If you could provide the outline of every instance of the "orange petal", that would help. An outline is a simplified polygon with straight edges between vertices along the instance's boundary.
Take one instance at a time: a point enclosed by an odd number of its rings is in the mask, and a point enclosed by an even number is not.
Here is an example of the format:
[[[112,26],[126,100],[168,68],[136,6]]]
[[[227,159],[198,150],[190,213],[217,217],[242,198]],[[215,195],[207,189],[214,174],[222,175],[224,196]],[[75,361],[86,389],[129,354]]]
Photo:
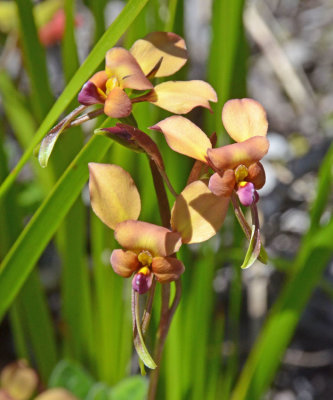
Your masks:
[[[220,170],[227,169],[232,169],[241,164],[247,166],[258,161],[267,153],[269,146],[268,140],[264,137],[260,136],[258,136],[248,139],[243,142],[239,143],[233,143],[233,144],[214,149],[210,149],[207,151],[208,157],[215,167]]]
[[[265,172],[264,168],[260,162],[252,164],[248,167],[248,176],[246,177],[246,181],[252,182],[254,185],[255,189],[260,189],[264,186],[266,179]]]
[[[140,90],[145,90],[152,89],[153,87],[152,83],[146,78],[138,63],[131,53],[124,49],[119,47],[115,47],[110,50],[106,53],[106,72],[110,77],[114,76],[118,79],[119,83],[122,88],[128,88]]]
[[[105,101],[104,110],[105,114],[112,118],[122,118],[127,116],[131,114],[132,108],[132,104],[129,98],[125,92],[119,87],[115,87],[115,88],[111,90],[107,97]]]
[[[208,101],[217,102],[217,96],[215,90],[206,82],[199,80],[193,80],[191,81],[171,81],[162,83],[156,86],[148,99],[151,102],[155,105],[176,114],[183,114],[187,113],[196,107],[201,106],[212,110]]]
[[[183,263],[179,260],[173,257],[154,257],[152,264],[152,270],[156,277],[159,282],[163,283],[167,283],[178,279],[185,270]]]
[[[177,251],[181,245],[181,238],[179,234],[171,231],[166,228],[145,222],[129,220],[119,223],[115,230],[115,238],[122,247],[135,251],[147,250],[154,256],[167,256]]]
[[[89,185],[91,204],[94,212],[108,227],[114,229],[118,223],[128,219],[137,219],[140,213],[141,207],[141,202],[139,193],[132,178],[128,172],[116,165],[107,164],[89,163],[89,175],[90,173]]]
[[[225,104],[222,111],[222,120],[225,128],[229,135],[237,142],[242,142],[254,136],[266,136],[268,127],[268,124],[265,111],[261,104],[252,99],[245,98],[243,99],[235,99],[227,101]]]
[[[89,79],[89,83],[90,82],[94,83],[96,87],[100,89],[104,92],[105,92],[106,88],[106,81],[108,80],[108,76],[105,71],[100,71],[96,73]]]
[[[136,41],[130,50],[133,55],[139,64],[145,75],[149,75],[156,65],[162,60],[161,64],[154,77],[163,77],[172,75],[176,72],[186,63],[188,56],[184,40],[179,36],[173,33],[167,32],[152,32],[142,39]]]
[[[183,243],[196,243],[204,241],[215,235],[220,228],[227,212],[229,202],[229,198],[215,196],[209,189],[205,183],[201,181],[195,181],[186,187],[180,195],[176,199],[171,214],[171,225],[173,230],[181,234]]]
[[[119,275],[126,278],[131,276],[134,272],[140,268],[140,264],[138,260],[137,254],[131,251],[125,251],[121,249],[117,249],[112,252],[110,260],[111,265],[114,271]]]
[[[235,186],[236,180],[234,171],[229,169],[229,170],[224,171],[223,175],[221,177],[218,173],[214,173],[210,178],[208,188],[217,196],[219,196],[230,197]]]
[[[172,116],[161,121],[149,129],[158,130],[164,134],[167,142],[171,149],[180,153],[204,162],[207,163],[207,149],[212,147],[210,140],[202,130],[189,120],[181,116]]]

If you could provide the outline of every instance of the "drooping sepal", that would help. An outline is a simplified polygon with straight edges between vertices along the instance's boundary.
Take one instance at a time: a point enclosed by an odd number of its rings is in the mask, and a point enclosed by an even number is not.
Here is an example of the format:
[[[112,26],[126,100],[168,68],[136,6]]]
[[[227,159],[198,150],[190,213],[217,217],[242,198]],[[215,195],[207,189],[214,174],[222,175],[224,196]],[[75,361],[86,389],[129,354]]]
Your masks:
[[[202,181],[195,181],[186,187],[176,199],[171,212],[171,225],[173,230],[179,232],[182,238],[183,243],[197,243],[207,240],[216,234],[220,228],[225,218],[227,211],[230,198],[226,197],[216,196],[211,192],[206,184]]]

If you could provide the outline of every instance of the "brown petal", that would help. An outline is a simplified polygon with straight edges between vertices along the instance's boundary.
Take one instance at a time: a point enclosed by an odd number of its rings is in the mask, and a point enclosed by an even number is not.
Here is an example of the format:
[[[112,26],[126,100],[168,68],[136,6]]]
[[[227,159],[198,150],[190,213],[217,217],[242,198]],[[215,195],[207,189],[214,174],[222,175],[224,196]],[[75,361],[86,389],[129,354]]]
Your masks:
[[[163,283],[167,283],[178,279],[185,270],[183,263],[179,260],[173,257],[154,257],[152,264],[152,270],[156,277],[159,282]]]
[[[200,106],[211,109],[209,101],[216,102],[217,100],[217,96],[215,90],[206,82],[198,80],[193,80],[191,81],[170,81],[162,83],[156,86],[148,99],[153,104],[164,109],[176,114],[186,114],[194,108]]]
[[[89,163],[89,185],[91,205],[96,215],[108,226],[113,230],[118,223],[128,219],[137,219],[140,213],[141,207],[141,202],[139,193],[132,178],[128,172],[116,165],[109,164]]]
[[[137,254],[131,251],[125,251],[121,249],[117,249],[112,252],[110,260],[111,265],[114,271],[119,275],[126,278],[131,276],[133,272],[137,271],[140,267],[140,264],[138,260]]]
[[[248,168],[248,175],[246,178],[246,180],[253,183],[256,189],[260,189],[264,186],[266,178],[264,168],[260,162],[256,162],[258,163],[251,164]]]
[[[132,108],[132,104],[129,98],[125,92],[119,87],[115,87],[115,88],[111,90],[107,97],[105,101],[104,110],[105,114],[112,118],[122,118],[127,116],[131,114]]]
[[[181,116],[172,116],[161,121],[149,129],[158,130],[164,134],[167,142],[171,149],[180,153],[204,162],[207,163],[206,156],[207,158],[207,149],[212,147],[210,140],[202,130],[189,120]]]
[[[210,160],[216,168],[221,170],[226,169],[232,169],[236,167],[241,164],[248,166],[260,160],[267,153],[269,146],[268,140],[264,137],[260,136],[257,136],[252,138],[248,139],[243,142],[239,143],[233,143],[233,144],[214,149],[208,149],[207,153]]]
[[[142,39],[136,41],[130,50],[142,69],[145,75],[149,75],[150,73],[160,61],[162,59],[161,64],[155,75],[157,77],[163,77],[172,75],[176,72],[186,63],[188,56],[184,40],[179,36],[173,33],[167,32],[152,32]]]
[[[234,171],[229,169],[229,170],[224,171],[222,176],[221,177],[218,173],[214,173],[210,178],[208,186],[211,191],[217,196],[230,197],[235,186],[236,181]]]
[[[171,212],[171,225],[173,230],[181,234],[183,243],[197,243],[207,240],[214,235],[220,228],[227,212],[229,202],[229,198],[215,196],[204,182],[200,181],[195,181],[186,187],[178,197],[177,197]]]
[[[268,124],[265,111],[261,104],[252,99],[245,98],[243,99],[235,99],[227,101],[225,104],[222,111],[222,120],[225,128],[229,135],[237,142],[241,142],[255,136],[266,136],[268,127]]]
[[[179,234],[166,228],[145,222],[139,221],[128,220],[117,225],[115,229],[115,238],[122,247],[135,251],[147,250],[154,256],[162,256],[164,257],[174,253],[181,247],[181,238]]]
[[[148,80],[136,60],[130,52],[122,48],[118,47],[114,47],[106,53],[106,72],[110,77],[114,76],[118,79],[119,83],[122,88],[128,88],[140,90],[145,90],[152,89],[153,87],[152,83]]]

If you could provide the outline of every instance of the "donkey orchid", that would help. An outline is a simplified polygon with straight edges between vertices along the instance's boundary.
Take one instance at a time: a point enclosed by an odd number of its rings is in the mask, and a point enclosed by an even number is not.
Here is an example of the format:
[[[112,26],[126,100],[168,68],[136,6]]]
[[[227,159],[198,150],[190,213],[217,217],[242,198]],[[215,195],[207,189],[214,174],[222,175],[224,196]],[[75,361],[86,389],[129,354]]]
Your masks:
[[[265,173],[260,161],[267,152],[269,147],[269,143],[266,137],[268,125],[265,111],[259,103],[251,99],[235,99],[227,102],[224,106],[222,112],[222,121],[227,132],[237,143],[217,148],[212,148],[211,142],[203,131],[184,117],[176,116],[168,117],[151,128],[162,132],[171,148],[180,153],[194,158],[210,166],[215,172],[209,180],[209,189],[218,196],[230,197],[234,189],[237,193],[240,201],[244,206],[249,206],[257,200],[257,190],[265,184]]]
[[[209,189],[217,196],[225,199],[223,213],[225,214],[228,206],[229,200],[232,199],[236,214],[247,236],[250,240],[250,246],[244,262],[241,268],[248,268],[259,257],[264,263],[267,257],[261,246],[258,215],[256,205],[259,196],[256,190],[262,187],[265,182],[265,174],[262,164],[259,162],[268,151],[269,143],[266,137],[268,125],[265,111],[259,103],[251,99],[235,99],[227,102],[224,106],[222,112],[222,121],[227,132],[236,143],[217,148],[212,148],[212,144],[204,132],[186,118],[179,116],[172,116],[158,123],[151,128],[163,132],[170,147],[177,152],[194,158],[212,168],[214,172],[209,181]],[[235,198],[235,191],[241,204],[251,207],[252,223],[252,230],[248,225]]]
[[[91,204],[94,212],[107,226],[114,230],[116,239],[123,249],[113,250],[110,261],[115,272],[119,275],[126,278],[134,275],[132,282],[132,288],[140,294],[147,292],[150,288],[154,277],[161,283],[167,283],[178,279],[185,269],[184,264],[173,256],[179,249],[182,243],[196,243],[204,241],[215,235],[222,224],[225,216],[225,199],[215,196],[204,182],[198,180],[187,186],[177,198],[172,209],[170,225],[171,229],[146,222],[138,221],[141,208],[140,196],[134,182],[129,173],[116,165],[89,163],[89,171],[90,175],[89,184]]]
[[[132,103],[147,101],[176,114],[182,114],[191,111],[194,107],[201,106],[210,109],[209,101],[217,102],[217,97],[215,91],[208,83],[196,80],[185,82],[166,82],[153,86],[149,79],[156,77],[163,77],[171,75],[179,70],[187,62],[187,52],[184,40],[174,33],[162,32],[154,32],[135,42],[129,51],[119,47],[113,48],[106,53],[106,66],[104,71],[99,71],[85,83],[78,96],[78,100],[82,105],[104,104],[104,113],[113,118],[121,118],[130,115],[132,108]],[[125,90],[131,89],[147,92],[139,96],[133,96]]]
[[[215,90],[206,82],[200,80],[184,81],[169,81],[158,84],[154,87],[150,79],[169,76],[178,71],[186,62],[188,57],[184,40],[176,34],[167,32],[154,32],[149,34],[144,38],[136,41],[129,51],[120,47],[111,48],[106,54],[106,63],[105,70],[95,73],[83,86],[77,97],[80,105],[49,131],[48,135],[41,142],[38,158],[41,166],[46,167],[55,144],[61,134],[71,126],[79,125],[103,113],[112,118],[124,118],[131,115],[133,103],[148,102],[176,114],[186,114],[196,107],[201,106],[211,110],[209,101],[216,102],[217,98]],[[98,104],[104,107],[87,112],[87,107]]]
[[[140,294],[147,292],[151,286],[154,275],[160,283],[166,283],[178,279],[185,269],[183,263],[170,255],[178,251],[181,245],[181,235],[164,227],[141,221],[137,221],[141,208],[140,196],[133,180],[127,172],[117,165],[89,163],[90,178],[89,185],[92,208],[98,217],[108,226],[115,231],[115,238],[124,249],[117,249],[112,252],[110,262],[115,272],[125,278],[135,275],[132,281],[132,288]]]

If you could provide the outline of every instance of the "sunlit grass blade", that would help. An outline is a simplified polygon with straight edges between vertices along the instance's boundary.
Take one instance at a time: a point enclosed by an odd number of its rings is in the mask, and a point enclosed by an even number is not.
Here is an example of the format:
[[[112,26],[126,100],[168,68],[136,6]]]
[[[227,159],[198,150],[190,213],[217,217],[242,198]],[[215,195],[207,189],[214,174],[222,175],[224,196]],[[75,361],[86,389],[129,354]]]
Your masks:
[[[87,144],[73,161],[55,186],[52,191],[31,219],[5,258],[0,268],[0,318],[2,318],[5,312],[15,297],[30,273],[42,252],[58,227],[62,219],[66,214],[79,194],[88,177],[88,172],[87,163],[91,161],[99,161],[111,145],[111,141],[104,138],[95,136]]]
[[[310,212],[311,222],[311,226],[310,230],[314,230],[318,229],[320,224],[320,220],[325,209],[327,205],[327,203],[333,184],[333,175],[332,171],[333,157],[333,145],[331,144],[327,154],[324,159],[319,172],[319,177],[317,191],[317,198],[312,207]]]
[[[30,79],[31,89],[31,95],[36,114],[40,122],[48,111],[53,101],[53,96],[49,84],[46,63],[45,52],[39,41],[33,13],[33,6],[31,0],[15,0],[17,5],[20,24],[21,41],[23,48],[25,65]]]
[[[41,125],[29,147],[25,152],[16,166],[11,172],[3,183],[0,188],[0,197],[2,197],[14,181],[16,177],[31,156],[35,147],[42,139],[60,115],[70,103],[78,91],[84,83],[92,74],[103,59],[107,50],[112,47],[131,24],[140,12],[148,0],[130,0],[116,19],[104,34],[64,90]],[[24,0],[19,1],[24,2]]]

